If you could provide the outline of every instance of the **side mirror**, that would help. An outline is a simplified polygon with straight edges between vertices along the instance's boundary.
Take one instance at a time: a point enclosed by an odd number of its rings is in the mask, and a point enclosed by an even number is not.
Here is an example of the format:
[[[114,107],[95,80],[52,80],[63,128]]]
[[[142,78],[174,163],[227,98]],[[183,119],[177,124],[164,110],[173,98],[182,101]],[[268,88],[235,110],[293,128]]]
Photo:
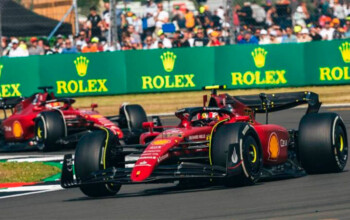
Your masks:
[[[142,125],[143,129],[150,129],[148,130],[152,133],[153,132],[154,124],[153,122],[143,122]]]
[[[94,103],[92,103],[91,106],[92,111],[94,111],[94,109],[98,107],[98,104]]]

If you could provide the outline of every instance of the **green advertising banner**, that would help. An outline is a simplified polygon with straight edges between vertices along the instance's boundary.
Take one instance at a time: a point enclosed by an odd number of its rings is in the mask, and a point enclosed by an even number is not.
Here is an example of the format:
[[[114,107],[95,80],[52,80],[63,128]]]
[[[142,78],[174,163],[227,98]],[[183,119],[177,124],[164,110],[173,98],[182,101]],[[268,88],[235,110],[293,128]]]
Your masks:
[[[339,40],[335,40],[335,41],[310,43],[305,45],[305,69],[304,73],[306,77],[304,84],[307,85],[325,85],[346,84],[350,83],[349,65],[350,63],[350,41]]]
[[[200,90],[203,85],[213,84],[214,80],[214,67],[215,63],[214,48],[189,48],[185,49],[159,50],[137,51],[126,51],[125,56],[127,72],[127,88],[128,92],[133,93],[156,92],[173,91]]]
[[[249,88],[266,88],[300,86],[348,84],[350,80],[349,68],[350,62],[350,40],[336,40],[319,42],[272,45],[237,45],[218,47],[187,48],[155,50],[121,51],[114,52],[39,56],[33,56],[22,58],[0,58],[0,97],[21,96],[28,96],[37,91],[37,86],[53,86],[57,96],[66,96],[73,97],[77,96],[110,95],[132,93],[144,93],[199,90],[205,85],[224,84],[230,89]]]
[[[0,59],[0,97],[2,98],[6,97],[23,96],[31,94],[40,85],[39,68],[39,56],[31,56],[33,57],[21,58],[4,58]]]
[[[127,92],[126,85],[126,79],[124,53],[120,52],[113,53],[78,54],[42,56],[40,62],[40,79],[41,85],[50,85],[54,86],[55,92],[58,96],[78,96],[101,95],[123,94]]]
[[[285,44],[281,45],[248,45],[220,47],[216,48],[215,55],[216,61],[215,76],[215,84],[225,84],[229,89],[248,88],[270,88],[275,87],[298,86],[304,85],[304,78],[303,63],[304,59],[303,52],[303,44]]]

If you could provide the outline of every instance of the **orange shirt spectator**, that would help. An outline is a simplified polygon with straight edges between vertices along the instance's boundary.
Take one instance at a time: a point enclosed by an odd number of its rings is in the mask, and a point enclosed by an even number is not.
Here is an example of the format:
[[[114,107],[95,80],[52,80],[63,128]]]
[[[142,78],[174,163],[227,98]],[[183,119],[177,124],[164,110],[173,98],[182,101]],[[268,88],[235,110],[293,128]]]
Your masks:
[[[185,16],[186,24],[186,28],[190,28],[189,29],[194,27],[195,23],[195,19],[193,13],[187,9],[186,10]]]

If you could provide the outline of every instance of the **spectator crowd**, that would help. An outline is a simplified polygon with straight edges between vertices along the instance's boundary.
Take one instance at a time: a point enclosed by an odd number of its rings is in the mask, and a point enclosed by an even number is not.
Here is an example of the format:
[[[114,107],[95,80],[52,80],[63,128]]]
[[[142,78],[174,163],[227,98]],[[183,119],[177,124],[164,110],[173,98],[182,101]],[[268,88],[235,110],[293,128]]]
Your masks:
[[[198,11],[190,11],[185,4],[175,4],[170,13],[163,6],[161,1],[148,0],[143,10],[143,14],[135,14],[129,9],[116,9],[116,20],[118,40],[117,46],[111,46],[106,43],[110,35],[111,20],[109,3],[105,1],[103,14],[98,14],[97,9],[92,6],[86,21],[80,24],[80,31],[76,37],[68,37],[60,35],[56,36],[54,41],[48,41],[44,38],[31,37],[27,40],[13,37],[4,37],[2,41],[3,55],[13,57],[33,55],[81,53],[122,50],[142,50],[161,48],[196,47],[217,46],[232,44],[231,35],[233,31],[233,43],[240,44],[265,44],[298,43],[323,40],[343,39],[350,37],[350,4],[343,0],[315,0],[311,5],[299,0],[279,0],[275,5],[268,0],[262,5],[248,1],[241,5],[236,5],[232,8],[233,18],[229,18],[229,13],[222,7],[211,9],[205,5],[200,6]]]

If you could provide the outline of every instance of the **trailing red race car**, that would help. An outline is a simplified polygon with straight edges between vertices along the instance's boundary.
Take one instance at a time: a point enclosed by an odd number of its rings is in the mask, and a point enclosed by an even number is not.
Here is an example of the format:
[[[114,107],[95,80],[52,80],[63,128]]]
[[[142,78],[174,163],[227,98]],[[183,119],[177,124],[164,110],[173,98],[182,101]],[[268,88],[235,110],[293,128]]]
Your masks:
[[[37,148],[43,151],[49,151],[56,150],[64,145],[75,144],[85,134],[102,127],[108,128],[117,138],[127,144],[133,144],[138,143],[141,133],[145,131],[142,127],[142,122],[147,122],[147,118],[145,112],[141,106],[137,105],[123,105],[120,109],[120,116],[104,117],[93,109],[97,107],[96,103],[91,105],[92,110],[85,110],[73,108],[72,105],[76,100],[69,98],[55,98],[54,94],[47,91],[53,87],[39,87],[43,92],[36,93],[28,98],[5,98],[0,101],[0,109],[3,109],[5,117],[1,123],[1,150],[4,151],[34,149]],[[6,112],[9,108],[13,112],[11,116],[7,117]]]
[[[221,182],[228,186],[253,184],[263,177],[273,177],[298,176],[315,173],[339,172],[343,170],[346,164],[348,155],[348,142],[346,128],[340,116],[335,113],[318,113],[321,104],[316,93],[308,92],[283,93],[267,95],[231,96],[227,94],[217,95],[217,90],[224,86],[213,86],[205,88],[213,90],[207,107],[207,95],[203,100],[205,107],[195,107],[178,110],[175,114],[180,120],[180,124],[162,132],[153,131],[157,126],[150,122],[142,124],[150,131],[142,134],[138,145],[123,145],[115,135],[107,129],[96,131],[83,137],[78,143],[74,158],[70,155],[65,155],[61,179],[61,184],[63,188],[79,187],[84,194],[91,197],[109,196],[117,193],[123,184],[144,183],[154,183],[178,181],[182,182],[211,180]],[[301,119],[298,130],[288,130],[282,126],[268,123],[268,113],[293,107],[301,104],[308,104],[307,112]],[[266,124],[259,123],[255,119],[256,113],[266,113]],[[73,168],[76,174],[73,179]]]

